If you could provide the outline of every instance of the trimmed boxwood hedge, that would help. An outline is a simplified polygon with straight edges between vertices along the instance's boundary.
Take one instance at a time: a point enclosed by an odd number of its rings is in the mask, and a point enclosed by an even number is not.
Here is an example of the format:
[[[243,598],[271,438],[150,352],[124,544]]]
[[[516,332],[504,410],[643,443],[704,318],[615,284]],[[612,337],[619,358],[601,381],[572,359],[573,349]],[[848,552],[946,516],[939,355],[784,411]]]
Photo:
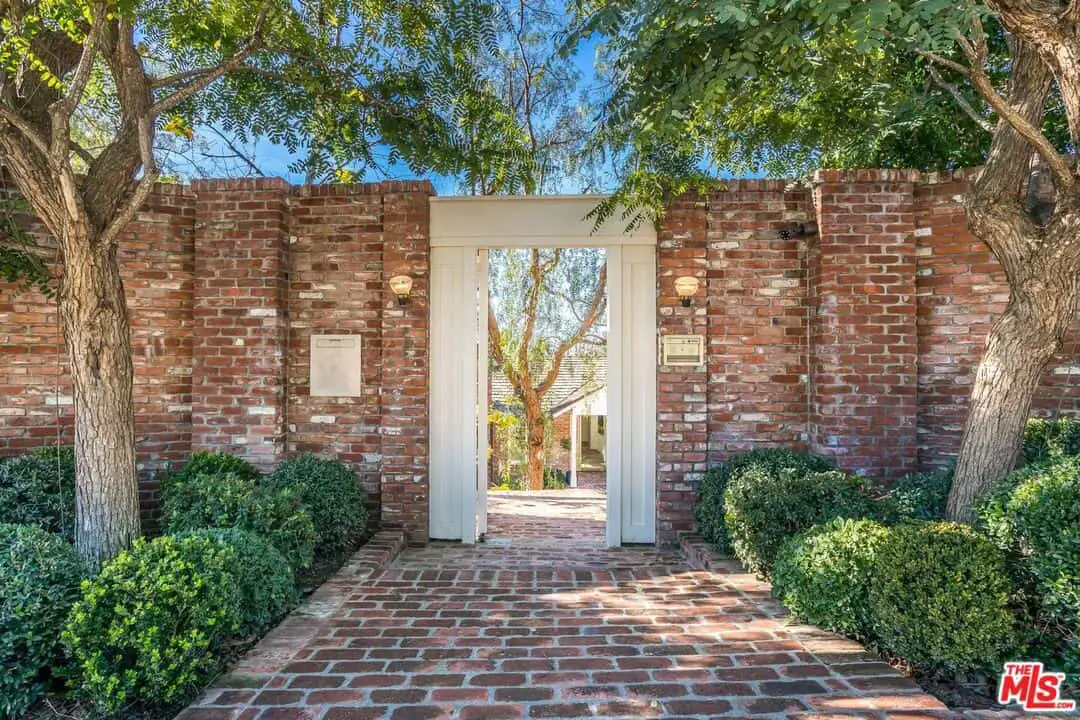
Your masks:
[[[322,459],[309,453],[283,463],[266,479],[267,486],[287,489],[295,492],[310,513],[318,537],[316,550],[319,555],[330,555],[344,551],[364,530],[367,523],[366,496],[355,473],[339,461]]]
[[[51,667],[60,657],[60,638],[69,610],[80,594],[80,582],[87,574],[87,567],[72,545],[59,536],[33,525],[0,524],[0,615],[0,717],[19,717],[28,709],[41,693]]]
[[[725,524],[724,511],[724,499],[726,488],[732,477],[751,469],[775,474],[783,470],[805,473],[826,471],[833,468],[828,460],[822,457],[780,449],[759,449],[735,455],[728,460],[708,470],[702,478],[694,511],[696,526],[705,541],[710,543],[719,553],[731,554],[730,538]]]
[[[952,485],[953,473],[952,468],[933,472],[908,474],[893,483],[887,492],[875,501],[874,517],[888,524],[892,524],[906,520],[939,520],[944,517],[948,495]]]
[[[282,618],[298,602],[298,594],[294,581],[294,575],[286,559],[269,541],[253,533],[233,528],[222,529],[208,529],[179,534],[178,538],[193,536],[208,539],[216,543],[223,543],[229,547],[233,555],[228,571],[233,576],[239,595],[239,620],[238,635],[243,636],[257,635]]]
[[[309,566],[312,561],[317,534],[310,515],[294,488],[260,486],[255,479],[229,473],[219,475],[199,475],[173,478],[162,491],[162,527],[165,532],[176,533],[211,528],[235,528],[252,532],[266,538],[280,551],[294,570]]]
[[[735,555],[749,571],[769,576],[777,553],[787,539],[816,525],[838,517],[858,518],[869,514],[871,501],[862,480],[838,471],[808,473],[787,467],[776,472],[773,468],[754,465],[735,473],[728,484],[725,495],[725,521]]]
[[[191,454],[187,461],[179,471],[167,473],[167,482],[175,480],[181,482],[202,475],[214,475],[231,474],[246,480],[256,481],[262,476],[258,468],[248,461],[237,456],[226,452],[218,452],[198,451]]]
[[[875,559],[879,548],[890,531],[884,526],[870,519],[837,518],[791,538],[780,548],[773,571],[772,591],[796,615],[817,626],[862,638],[872,637],[874,623],[869,603],[869,595]]]
[[[1017,647],[1017,634],[1010,602],[1014,589],[1002,550],[967,526],[946,522],[911,522],[894,527],[878,546],[873,568],[869,596],[875,634],[885,648],[919,665],[955,671],[999,670],[1002,659]]]
[[[1027,464],[1080,455],[1080,420],[1070,419],[1047,420],[1043,419],[1030,419],[1026,426],[1022,443],[1023,456]]]
[[[1030,640],[1047,662],[1071,676],[1074,684],[1080,684],[1080,457],[1065,456],[1052,461],[1026,466],[1001,480],[978,507],[979,522],[993,540],[1012,560],[1011,566],[1024,593],[1034,626]]]
[[[1066,457],[1055,462],[1023,468],[1007,477],[994,492],[981,502],[978,509],[980,522],[1002,549],[1016,553],[1025,567],[1037,581],[1037,590],[1044,613],[1072,625],[1080,624],[1080,457]]]
[[[0,465],[0,523],[37,525],[51,532],[58,533],[70,541],[74,539],[75,505],[75,466],[73,449],[68,447],[58,448],[42,448],[32,454],[9,459]]]
[[[220,647],[239,630],[242,615],[240,589],[233,573],[237,553],[223,540],[193,534],[185,537],[164,536],[152,540],[138,539],[130,549],[106,564],[99,575],[85,584],[82,598],[73,606],[63,637],[78,673],[79,693],[107,713],[136,701],[168,706],[185,701],[212,677],[221,665]]]

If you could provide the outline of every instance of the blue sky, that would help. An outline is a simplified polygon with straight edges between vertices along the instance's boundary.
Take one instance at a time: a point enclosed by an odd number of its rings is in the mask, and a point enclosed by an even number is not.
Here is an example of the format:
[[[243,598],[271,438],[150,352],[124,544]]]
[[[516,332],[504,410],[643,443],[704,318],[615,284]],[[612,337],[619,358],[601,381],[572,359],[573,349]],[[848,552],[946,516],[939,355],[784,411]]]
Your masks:
[[[303,183],[303,176],[289,171],[289,167],[297,158],[298,154],[290,152],[286,147],[262,138],[257,140],[249,150],[253,151],[253,159],[265,175],[283,177],[293,183]],[[598,40],[593,37],[580,43],[574,56],[574,62],[581,72],[583,82],[586,87],[596,79],[596,56]],[[438,194],[443,195],[455,194],[458,189],[453,178],[427,173],[422,176],[432,181]],[[401,164],[389,166],[389,179],[406,179],[419,177],[408,166]],[[199,139],[210,145],[211,152],[227,153],[222,144],[206,130]],[[375,181],[388,178],[386,175],[373,170],[366,175],[365,180]]]

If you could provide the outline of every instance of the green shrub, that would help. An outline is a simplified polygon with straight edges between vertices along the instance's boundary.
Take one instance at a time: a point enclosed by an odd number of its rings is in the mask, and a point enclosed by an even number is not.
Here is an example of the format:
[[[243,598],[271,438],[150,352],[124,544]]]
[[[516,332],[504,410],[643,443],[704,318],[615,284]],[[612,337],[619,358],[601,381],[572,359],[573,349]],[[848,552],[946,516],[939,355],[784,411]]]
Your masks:
[[[925,520],[941,520],[944,516],[948,495],[952,485],[953,471],[949,469],[928,473],[915,473],[904,476],[894,483],[889,491],[875,500],[874,516],[882,521],[890,524],[912,519]]]
[[[198,451],[191,454],[182,468],[177,471],[167,470],[163,472],[159,482],[160,491],[163,495],[168,492],[173,484],[183,484],[198,476],[207,475],[234,475],[242,479],[254,482],[261,478],[261,472],[251,463],[230,453]]]
[[[1027,423],[1023,437],[1022,446],[1024,458],[1027,463],[1035,463],[1050,459],[1080,455],[1080,420],[1068,419],[1051,420],[1041,419],[1031,419]]]
[[[556,468],[545,468],[543,476],[543,486],[545,490],[559,490],[569,488],[569,483],[567,472]]]
[[[311,454],[305,454],[281,464],[266,480],[268,486],[291,489],[296,492],[310,513],[318,537],[317,552],[323,555],[333,554],[345,550],[353,539],[364,531],[367,523],[366,496],[355,473],[339,461],[321,459]]]
[[[236,564],[236,553],[229,544],[211,538],[193,535],[181,538],[165,536],[149,541],[139,538],[132,548],[107,564],[96,578],[83,584],[83,596],[72,609],[63,637],[79,676],[78,694],[95,702],[103,711],[114,712],[126,704],[139,701],[166,706],[184,701],[207,682],[221,666],[220,647],[238,630],[240,620],[239,591],[232,571]]]
[[[995,545],[966,526],[944,522],[913,522],[894,527],[879,546],[871,580],[870,602],[875,634],[886,648],[919,665],[956,671],[1000,669],[1001,658],[1016,647],[1017,637],[1010,601],[1013,588],[1003,554]]]
[[[731,554],[731,545],[724,519],[724,494],[731,477],[751,468],[758,468],[775,474],[786,468],[804,473],[828,471],[832,467],[826,458],[780,449],[759,449],[736,455],[723,463],[708,470],[701,481],[698,498],[693,511],[698,531],[706,541],[713,545],[718,552]]]
[[[1017,557],[1022,569],[1033,577],[1041,618],[1071,628],[1080,627],[1080,457],[1066,457],[1055,462],[1025,467],[1013,473],[996,486],[995,490],[978,505],[979,520],[993,540],[1003,549]]]
[[[773,568],[772,591],[794,614],[820,627],[859,637],[870,637],[873,625],[869,604],[869,594],[873,564],[879,546],[889,532],[887,528],[873,520],[837,518],[791,538],[781,548]]]
[[[32,524],[61,535],[70,541],[74,535],[75,497],[75,475],[74,454],[72,448],[43,448],[32,454],[11,459],[0,465],[0,522],[14,524]]]
[[[238,633],[243,636],[255,635],[272,625],[294,606],[298,599],[293,572],[287,561],[277,549],[265,539],[253,533],[236,529],[205,529],[182,534],[176,537],[199,537],[228,545],[234,556],[228,571],[234,578],[239,595],[240,615]]]
[[[183,479],[199,475],[216,474],[233,474],[248,480],[258,480],[261,476],[260,471],[247,460],[226,452],[213,452],[199,451],[193,453],[180,471],[173,475],[178,478]]]
[[[860,479],[837,471],[807,473],[789,468],[775,472],[768,468],[753,466],[737,473],[729,481],[725,495],[725,522],[735,555],[749,571],[768,576],[781,545],[789,538],[813,526],[838,517],[860,517],[867,514],[871,502]]]
[[[60,656],[59,637],[71,606],[79,596],[79,586],[88,569],[71,544],[59,536],[32,525],[0,524],[0,667],[0,717],[19,717],[30,707],[42,691],[49,669]]]
[[[294,570],[311,565],[317,535],[311,517],[301,501],[298,492],[291,488],[258,485],[255,480],[232,474],[218,475],[198,475],[185,478],[174,478],[162,492],[162,528],[164,532],[175,533],[211,528],[235,528],[250,531],[265,538],[280,551]]]

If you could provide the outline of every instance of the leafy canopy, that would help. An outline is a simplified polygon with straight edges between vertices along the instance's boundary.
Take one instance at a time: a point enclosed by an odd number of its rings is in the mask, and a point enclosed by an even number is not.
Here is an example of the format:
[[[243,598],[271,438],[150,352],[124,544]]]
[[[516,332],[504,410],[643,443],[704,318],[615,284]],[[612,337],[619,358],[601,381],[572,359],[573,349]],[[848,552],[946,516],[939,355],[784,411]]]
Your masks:
[[[123,22],[133,27],[138,58],[149,76],[155,102],[188,87],[212,68],[227,66],[227,74],[154,118],[157,130],[187,139],[208,127],[241,144],[255,137],[267,138],[302,156],[294,170],[307,173],[311,180],[349,181],[380,162],[375,150],[389,148],[388,162],[406,161],[416,171],[454,172],[460,168],[466,140],[460,129],[462,117],[476,115],[498,125],[508,117],[497,96],[489,93],[476,63],[494,44],[494,12],[484,0],[50,0],[43,2],[10,4],[0,23],[0,67],[3,81],[18,94],[30,90],[27,77],[60,92],[71,84],[74,67],[70,60],[92,42],[101,48],[75,116],[75,138],[88,144],[80,149],[80,161],[87,164],[124,131],[131,112],[126,94],[138,91],[114,65],[119,61],[107,52]],[[94,25],[103,27],[100,37],[91,32]]]
[[[988,73],[999,78],[1007,71],[1008,49],[995,17],[982,4],[927,0],[692,0],[585,0],[579,7],[578,39],[594,34],[605,36],[616,82],[604,110],[604,143],[627,148],[622,181],[622,198],[653,201],[668,192],[681,192],[723,171],[798,177],[818,167],[906,167],[938,169],[980,164],[989,147],[989,109],[970,86],[945,69],[931,67],[925,53],[957,57],[956,37],[969,31],[973,17],[980,17],[989,39]],[[1061,122],[1059,112],[1047,122]]]

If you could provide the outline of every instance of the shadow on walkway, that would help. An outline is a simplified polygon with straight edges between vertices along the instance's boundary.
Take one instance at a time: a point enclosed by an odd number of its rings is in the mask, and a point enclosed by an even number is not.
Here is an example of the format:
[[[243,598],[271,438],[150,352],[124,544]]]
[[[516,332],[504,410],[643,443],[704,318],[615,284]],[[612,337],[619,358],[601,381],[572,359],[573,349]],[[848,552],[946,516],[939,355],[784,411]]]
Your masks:
[[[264,639],[237,667],[181,715],[181,720],[362,720],[544,718],[695,718],[730,717],[813,720],[922,720],[957,717],[858,643],[791,621],[764,584],[728,565],[709,571],[691,569],[677,551],[647,548],[606,549],[567,541],[557,548],[513,544],[508,547],[438,543],[407,549],[384,571],[367,578],[336,577],[322,604],[307,604]],[[567,497],[566,501],[579,510],[590,503]]]
[[[497,546],[518,545],[563,548],[569,543],[582,546],[603,547],[606,542],[606,497],[603,492],[590,489],[565,489],[526,492],[510,491],[488,491],[488,528],[486,543]]]

